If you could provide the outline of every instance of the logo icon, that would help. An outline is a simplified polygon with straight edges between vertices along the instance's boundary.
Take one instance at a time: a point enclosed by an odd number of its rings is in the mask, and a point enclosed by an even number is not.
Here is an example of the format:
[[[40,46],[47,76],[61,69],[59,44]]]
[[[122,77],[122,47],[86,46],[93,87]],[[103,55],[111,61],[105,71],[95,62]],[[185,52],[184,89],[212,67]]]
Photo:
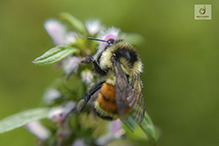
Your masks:
[[[197,20],[211,20],[212,18],[212,13],[211,15],[212,11],[212,8],[210,4],[195,4],[194,7],[194,19]]]
[[[206,6],[204,4],[204,8],[200,8],[199,13],[203,15],[206,13]]]

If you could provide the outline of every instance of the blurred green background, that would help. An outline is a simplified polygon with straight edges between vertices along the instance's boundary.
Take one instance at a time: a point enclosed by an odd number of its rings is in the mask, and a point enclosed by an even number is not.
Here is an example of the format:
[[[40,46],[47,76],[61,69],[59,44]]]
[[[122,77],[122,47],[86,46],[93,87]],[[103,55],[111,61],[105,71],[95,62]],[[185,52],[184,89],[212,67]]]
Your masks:
[[[30,1],[26,0],[0,0],[0,119],[26,109],[39,107],[42,95],[46,88],[56,77],[61,75],[61,71],[55,71],[53,67],[48,66],[44,67],[38,66],[31,64],[32,60],[50,48],[54,46],[50,38],[44,29],[43,25],[46,20],[50,18],[55,18],[60,12],[67,11],[83,21],[89,18],[98,18],[107,26],[114,26],[120,28],[125,32],[135,32],[141,34],[145,39],[144,43],[137,48],[140,54],[144,64],[144,72],[141,77],[144,84],[144,90],[146,109],[150,115],[154,123],[158,128],[161,134],[158,145],[163,146],[207,146],[205,145],[214,146],[219,145],[219,118],[218,114],[219,94],[219,45],[218,41],[219,37],[219,1],[201,0],[180,1],[166,0],[161,1],[137,0],[110,0],[112,1],[94,0],[52,0],[40,1],[34,0]],[[0,146],[10,146],[19,145],[24,146],[35,145],[35,137],[22,127],[13,131],[5,133],[0,135]],[[212,20],[208,21],[203,20],[201,21],[194,20],[194,4],[204,4],[212,4]],[[143,146],[146,143],[140,142]]]

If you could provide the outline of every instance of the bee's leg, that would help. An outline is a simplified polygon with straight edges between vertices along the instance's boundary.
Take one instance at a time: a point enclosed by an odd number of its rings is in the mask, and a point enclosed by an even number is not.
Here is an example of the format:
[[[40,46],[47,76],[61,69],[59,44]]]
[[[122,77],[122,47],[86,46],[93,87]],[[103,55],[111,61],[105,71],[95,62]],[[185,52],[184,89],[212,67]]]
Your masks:
[[[97,91],[102,87],[102,84],[106,81],[102,81],[104,82],[101,82],[91,87],[91,89],[90,89],[88,94],[85,94],[81,100],[80,99],[76,106],[75,108],[74,108],[68,113],[67,114],[63,119],[62,122],[63,123],[67,120],[70,115],[73,114],[80,113],[88,102],[93,94]]]
[[[76,106],[78,113],[81,112],[90,99],[92,95],[102,87],[102,84],[105,82],[101,82],[97,84],[92,87],[91,88],[89,91],[89,93],[84,95],[82,99],[78,102],[77,106]]]
[[[86,56],[84,60],[80,61],[83,63],[91,63],[92,62],[94,66],[96,72],[101,75],[106,75],[107,72],[101,69],[99,64],[97,62],[93,57],[88,55],[89,56]]]

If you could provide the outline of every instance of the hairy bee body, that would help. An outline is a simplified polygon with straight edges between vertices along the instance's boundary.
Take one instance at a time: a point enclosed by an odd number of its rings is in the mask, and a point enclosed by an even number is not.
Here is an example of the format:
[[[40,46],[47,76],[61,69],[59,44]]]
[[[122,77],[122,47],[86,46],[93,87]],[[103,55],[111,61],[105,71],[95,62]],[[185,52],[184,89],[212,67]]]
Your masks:
[[[95,102],[94,108],[97,115],[102,118],[107,120],[111,120],[116,119],[118,118],[118,114],[116,101],[115,90],[115,86],[112,85],[107,83],[103,83],[100,93],[99,93],[97,98]]]
[[[107,74],[105,75],[106,79],[105,79],[108,84],[115,85],[116,83],[116,78],[114,70],[114,66],[111,58],[113,54],[116,54],[118,58],[119,62],[124,73],[129,77],[131,77],[136,74],[142,72],[142,70],[143,66],[139,56],[135,48],[131,45],[123,41],[116,43],[106,49],[100,54],[99,55],[98,60],[97,60],[102,70],[107,70]]]
[[[143,66],[140,58],[135,48],[131,45],[127,43],[122,40],[107,40],[108,46],[97,56],[97,61],[90,56],[86,57],[84,62],[88,63],[92,62],[96,71],[101,77],[103,81],[94,86],[78,105],[82,105],[77,109],[82,110],[85,105],[93,94],[100,89],[98,96],[95,101],[94,107],[94,111],[100,118],[108,120],[112,120],[120,118],[124,123],[131,115],[137,123],[141,123],[143,119],[145,110],[144,105],[144,101],[142,89],[142,83],[140,79],[140,75]]]
[[[117,109],[116,96],[116,86],[115,88],[116,82],[116,77],[114,69],[114,66],[111,58],[113,54],[116,54],[117,58],[118,59],[121,66],[122,70],[126,75],[129,80],[131,80],[133,76],[141,72],[142,72],[142,63],[134,47],[131,45],[123,41],[121,41],[109,47],[100,54],[97,61],[98,61],[102,70],[107,70],[107,74],[105,76],[104,74],[106,83],[102,84],[101,90],[95,103],[94,109],[98,116],[104,119],[111,120],[117,119],[119,117]],[[131,111],[131,107],[129,107],[125,109],[125,113],[129,113]]]

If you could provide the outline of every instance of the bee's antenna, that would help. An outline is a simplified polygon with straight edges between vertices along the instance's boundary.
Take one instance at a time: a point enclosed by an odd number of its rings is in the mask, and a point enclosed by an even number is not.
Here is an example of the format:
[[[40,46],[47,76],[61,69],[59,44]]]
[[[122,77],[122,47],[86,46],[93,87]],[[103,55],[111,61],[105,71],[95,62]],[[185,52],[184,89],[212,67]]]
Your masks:
[[[90,37],[87,37],[87,39],[99,41],[108,43],[109,44],[111,42],[104,40],[98,39]]]

